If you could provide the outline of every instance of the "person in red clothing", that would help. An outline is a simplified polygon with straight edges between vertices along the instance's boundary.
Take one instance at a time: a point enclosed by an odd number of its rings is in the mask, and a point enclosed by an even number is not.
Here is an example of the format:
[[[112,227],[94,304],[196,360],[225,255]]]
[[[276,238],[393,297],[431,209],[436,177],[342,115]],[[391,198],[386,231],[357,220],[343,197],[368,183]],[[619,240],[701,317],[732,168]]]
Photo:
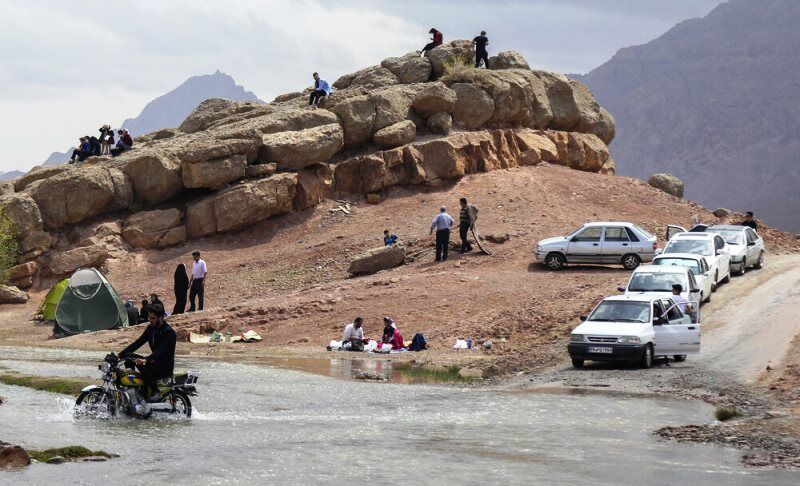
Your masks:
[[[391,344],[393,350],[404,348],[404,340],[393,320],[388,317],[384,317],[384,328],[382,338],[382,343],[387,344]]]
[[[435,28],[431,28],[429,32],[432,36],[432,42],[428,43],[420,52],[423,57],[426,52],[438,46],[442,45],[443,41],[443,34]]]

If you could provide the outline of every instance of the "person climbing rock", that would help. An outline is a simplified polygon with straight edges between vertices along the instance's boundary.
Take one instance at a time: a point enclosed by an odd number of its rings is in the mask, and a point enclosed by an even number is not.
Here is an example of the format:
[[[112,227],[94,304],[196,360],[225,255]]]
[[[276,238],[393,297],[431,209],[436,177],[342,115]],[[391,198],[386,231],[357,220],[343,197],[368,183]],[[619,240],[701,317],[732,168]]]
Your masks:
[[[488,53],[486,47],[489,43],[488,39],[485,31],[481,31],[480,35],[475,37],[473,40],[473,44],[475,47],[475,67],[478,68],[480,67],[480,62],[483,61],[485,68],[488,69],[489,65]]]
[[[419,53],[423,56],[429,51],[438,46],[442,45],[443,41],[443,34],[435,28],[431,28],[429,32],[432,36],[432,42],[428,43],[424,47]]]
[[[447,261],[450,234],[450,230],[452,227],[454,222],[451,216],[446,211],[446,209],[443,205],[440,209],[440,213],[433,219],[429,234],[433,234],[434,228],[436,231],[436,238],[435,261]]]
[[[468,238],[469,232],[477,216],[477,209],[474,205],[469,205],[466,198],[460,198],[460,203],[461,207],[459,215],[459,232],[461,240],[461,252],[464,253],[473,250]]]
[[[317,72],[313,72],[313,77],[315,81],[313,90],[310,95],[309,102],[309,106],[317,106],[320,100],[330,95],[332,91],[332,88],[326,80],[321,78]]]

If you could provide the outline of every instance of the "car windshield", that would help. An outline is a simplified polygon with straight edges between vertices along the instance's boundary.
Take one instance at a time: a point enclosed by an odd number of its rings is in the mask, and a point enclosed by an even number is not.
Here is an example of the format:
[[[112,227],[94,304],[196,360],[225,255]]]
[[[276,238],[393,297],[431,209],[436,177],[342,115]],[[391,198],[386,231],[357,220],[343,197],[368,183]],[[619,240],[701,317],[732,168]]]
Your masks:
[[[581,226],[572,232],[568,234],[565,238],[567,239],[571,239],[572,237],[576,235],[585,228],[585,226]]]
[[[688,253],[706,256],[713,256],[714,254],[712,241],[707,240],[675,240],[669,242],[664,251],[665,254],[670,253]]]
[[[678,273],[657,273],[642,272],[638,273],[634,273],[631,279],[628,287],[628,291],[635,292],[671,292],[673,284],[680,284],[684,289],[688,288],[685,275]]]
[[[653,263],[654,265],[667,266],[679,266],[686,267],[690,269],[694,275],[700,275],[700,265],[698,261],[693,259],[687,258],[657,258]]]
[[[742,231],[718,230],[709,230],[709,231],[719,235],[729,244],[740,245],[744,245],[744,237]]]
[[[621,301],[602,301],[589,317],[588,320],[593,321],[622,322],[633,322],[646,323],[650,321],[650,302]]]

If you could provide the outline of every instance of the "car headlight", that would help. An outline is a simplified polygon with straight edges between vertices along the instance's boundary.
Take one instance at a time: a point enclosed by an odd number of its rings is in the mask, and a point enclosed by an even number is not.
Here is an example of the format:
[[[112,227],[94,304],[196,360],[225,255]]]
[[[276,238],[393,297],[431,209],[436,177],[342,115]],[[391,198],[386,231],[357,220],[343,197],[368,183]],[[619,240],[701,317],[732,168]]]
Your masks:
[[[622,336],[618,338],[618,343],[623,344],[640,344],[641,342],[640,338],[636,336]]]
[[[584,342],[584,335],[582,334],[576,334],[574,333],[570,335],[570,342]]]

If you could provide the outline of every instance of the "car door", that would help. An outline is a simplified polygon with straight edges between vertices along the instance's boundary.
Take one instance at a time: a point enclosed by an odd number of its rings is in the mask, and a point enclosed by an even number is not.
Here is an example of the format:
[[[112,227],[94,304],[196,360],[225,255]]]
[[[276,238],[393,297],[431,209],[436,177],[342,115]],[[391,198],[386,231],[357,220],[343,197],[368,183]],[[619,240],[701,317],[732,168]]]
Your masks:
[[[692,301],[701,301],[701,290],[699,287],[692,271],[691,270],[687,272],[687,276],[689,285],[687,296],[688,294],[687,300]]]
[[[666,308],[668,324],[663,325],[669,334],[671,354],[680,355],[699,353],[701,336],[700,311],[699,302],[695,301],[691,303],[691,313],[685,313],[670,299],[663,299],[662,303]]]
[[[747,228],[745,231],[747,244],[747,261],[750,265],[757,263],[763,244],[757,234],[751,229]]]
[[[599,226],[591,226],[585,228],[577,234],[572,237],[568,245],[567,256],[567,261],[582,263],[597,263],[601,262],[602,254],[601,240],[603,227]]]
[[[680,226],[674,225],[668,225],[666,229],[665,240],[667,243],[675,234],[680,233],[686,232],[688,231],[684,228]]]
[[[602,244],[602,258],[605,263],[619,263],[623,255],[628,253],[635,252],[631,246],[632,243],[625,227],[612,226],[608,226],[604,228],[604,234]]]
[[[725,277],[722,276],[730,274],[730,252],[726,242],[720,235],[714,235],[714,243],[715,253],[717,256],[720,279]]]
[[[661,356],[665,356],[677,354],[678,344],[677,328],[671,328],[664,303],[666,301],[672,302],[668,299],[658,299],[653,301],[653,325],[655,337],[654,355]],[[659,320],[659,316],[664,316],[668,318],[664,320]]]
[[[706,262],[705,258],[699,258],[698,261],[703,277],[703,294],[705,297],[709,296],[712,292],[713,276],[707,262]]]

